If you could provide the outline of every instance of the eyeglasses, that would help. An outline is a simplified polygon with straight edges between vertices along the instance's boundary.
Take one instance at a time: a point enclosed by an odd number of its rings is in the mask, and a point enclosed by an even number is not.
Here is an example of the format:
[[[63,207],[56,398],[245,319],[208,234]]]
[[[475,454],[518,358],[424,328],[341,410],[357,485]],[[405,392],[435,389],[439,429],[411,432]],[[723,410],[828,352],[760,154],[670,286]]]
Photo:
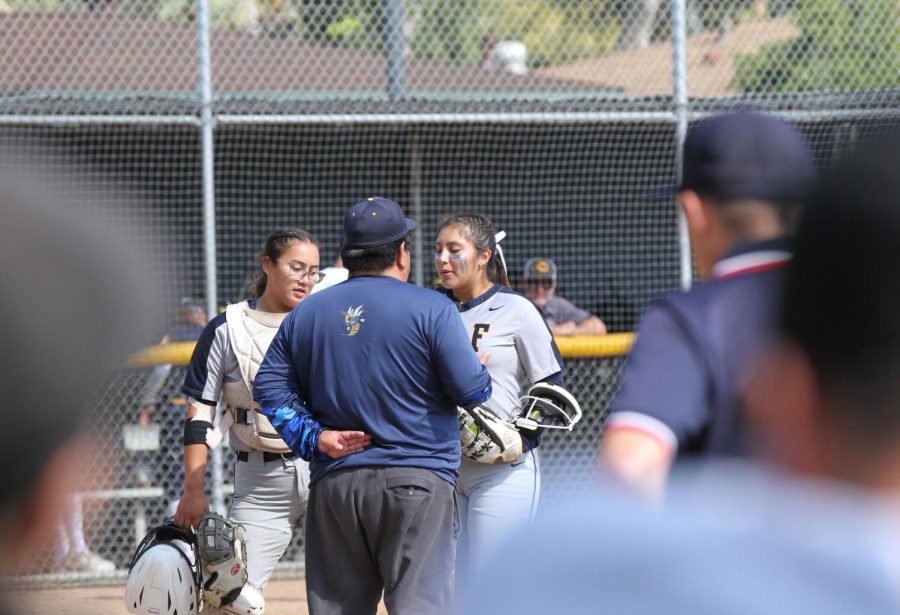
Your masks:
[[[525,282],[525,286],[531,288],[539,288],[548,289],[552,287],[554,283],[553,280],[547,279],[541,280],[528,280]]]
[[[298,279],[306,278],[314,284],[321,282],[325,278],[326,274],[317,269],[307,268],[305,265],[301,265],[284,261],[277,259],[273,259],[277,262],[287,265],[289,270],[289,275],[291,278]]]

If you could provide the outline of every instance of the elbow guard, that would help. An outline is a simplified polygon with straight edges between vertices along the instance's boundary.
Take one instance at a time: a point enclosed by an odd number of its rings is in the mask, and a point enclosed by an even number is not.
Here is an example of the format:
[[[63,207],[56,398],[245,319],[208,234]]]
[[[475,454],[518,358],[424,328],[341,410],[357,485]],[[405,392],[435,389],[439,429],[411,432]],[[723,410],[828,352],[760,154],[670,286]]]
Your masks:
[[[194,420],[188,419],[185,423],[183,442],[185,446],[196,444],[202,444],[207,445],[207,437],[213,428],[211,422],[203,420]]]
[[[214,406],[199,402],[194,399],[190,399],[190,406],[193,411],[193,416],[188,416],[185,423],[183,442],[185,446],[195,444],[203,444],[208,445],[208,437],[213,428],[212,421],[215,410]]]

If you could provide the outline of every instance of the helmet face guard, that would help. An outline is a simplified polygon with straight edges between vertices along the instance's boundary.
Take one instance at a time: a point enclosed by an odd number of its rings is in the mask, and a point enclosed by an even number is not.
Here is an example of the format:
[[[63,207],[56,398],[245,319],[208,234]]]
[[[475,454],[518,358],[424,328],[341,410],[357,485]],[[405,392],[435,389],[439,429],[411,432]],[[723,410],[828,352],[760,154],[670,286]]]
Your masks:
[[[124,599],[128,612],[143,615],[173,615],[177,614],[192,615],[199,612],[201,597],[201,571],[197,561],[197,545],[194,533],[177,528],[170,518],[166,523],[151,530],[139,544],[131,560]]]
[[[568,391],[554,384],[540,382],[533,385],[528,391],[526,395],[520,398],[520,412],[514,423],[516,427],[529,430],[546,429],[560,429],[570,431],[580,420],[582,416],[582,411],[578,402]]]
[[[135,564],[145,552],[155,545],[179,540],[185,543],[191,550],[195,557],[194,563],[180,550],[184,558],[192,568],[198,568],[196,572],[197,586],[201,583],[201,575],[199,568],[195,566],[197,546],[197,538],[193,532],[182,529],[174,524],[174,518],[170,517],[161,525],[150,530],[137,547],[129,565],[129,572],[134,568]]]

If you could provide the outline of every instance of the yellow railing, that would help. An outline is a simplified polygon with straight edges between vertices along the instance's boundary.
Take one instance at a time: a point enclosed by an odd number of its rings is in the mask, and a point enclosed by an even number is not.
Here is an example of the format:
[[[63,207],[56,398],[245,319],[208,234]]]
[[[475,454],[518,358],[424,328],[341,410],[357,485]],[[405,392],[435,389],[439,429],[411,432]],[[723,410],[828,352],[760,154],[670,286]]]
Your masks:
[[[619,356],[629,353],[635,338],[635,333],[616,333],[599,336],[586,336],[556,337],[556,341],[564,358],[597,358]]]
[[[195,346],[195,342],[179,342],[150,346],[131,356],[127,362],[127,367],[146,367],[164,364],[187,365],[189,362]]]
[[[632,333],[618,333],[599,336],[577,336],[557,337],[556,341],[564,358],[598,358],[624,355],[628,353],[636,336]],[[195,346],[195,342],[176,342],[178,343],[162,344],[148,347],[130,357],[127,363],[127,367],[146,367],[165,364],[185,365],[189,363],[191,355]]]

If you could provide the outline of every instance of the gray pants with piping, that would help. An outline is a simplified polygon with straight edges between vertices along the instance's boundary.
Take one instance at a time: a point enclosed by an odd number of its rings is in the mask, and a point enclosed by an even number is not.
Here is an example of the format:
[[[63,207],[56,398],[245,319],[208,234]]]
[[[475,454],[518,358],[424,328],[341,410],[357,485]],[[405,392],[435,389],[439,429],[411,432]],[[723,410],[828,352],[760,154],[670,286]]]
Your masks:
[[[229,519],[243,527],[246,540],[248,581],[260,590],[264,589],[275,567],[289,545],[294,531],[300,525],[305,511],[309,490],[309,470],[307,462],[298,458],[265,462],[263,451],[253,451],[248,454],[248,461],[237,461],[235,468],[235,491],[229,514]]]
[[[333,471],[320,479],[311,487],[305,532],[307,596],[310,615],[374,615],[383,590],[385,604],[391,615],[442,615],[452,612],[453,574],[458,526],[455,488],[429,470],[418,468],[390,467],[365,467]]]

